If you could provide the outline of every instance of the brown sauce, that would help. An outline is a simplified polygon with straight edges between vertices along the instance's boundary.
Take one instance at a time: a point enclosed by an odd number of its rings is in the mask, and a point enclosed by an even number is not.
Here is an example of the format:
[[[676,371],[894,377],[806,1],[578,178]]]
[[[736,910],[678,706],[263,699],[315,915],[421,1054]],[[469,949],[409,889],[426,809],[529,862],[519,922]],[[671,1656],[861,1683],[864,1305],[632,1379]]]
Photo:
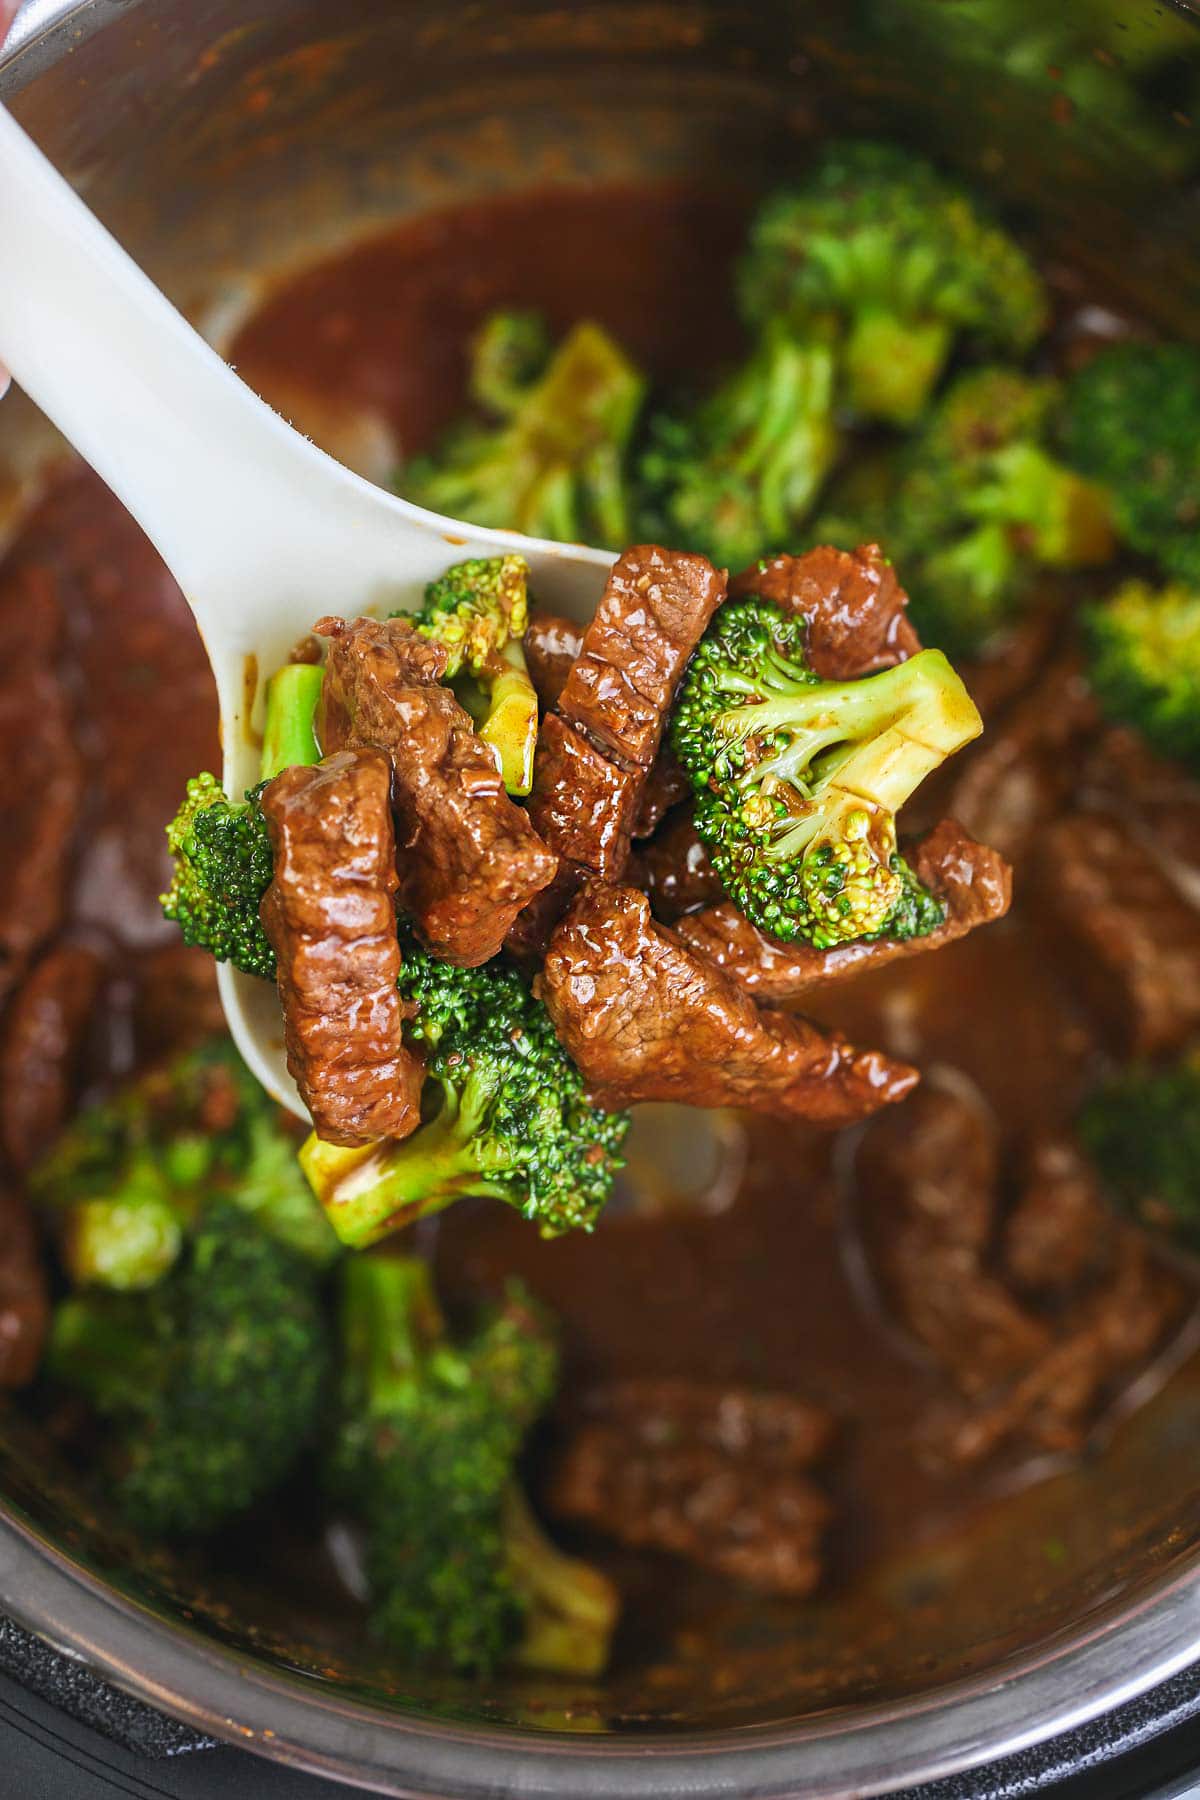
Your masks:
[[[924,1416],[945,1390],[942,1376],[898,1335],[856,1275],[852,1210],[836,1167],[845,1149],[800,1130],[758,1122],[747,1128],[747,1175],[736,1203],[715,1215],[681,1209],[650,1218],[616,1206],[592,1237],[545,1243],[503,1206],[466,1204],[446,1215],[437,1238],[442,1277],[452,1300],[465,1300],[516,1270],[561,1314],[572,1383],[615,1374],[687,1374],[796,1391],[831,1408],[841,1430],[830,1478],[839,1510],[829,1552],[834,1594],[875,1558],[960,1532],[1021,1469],[1011,1460],[951,1478],[912,1453]],[[306,388],[323,404],[378,412],[407,451],[423,446],[462,404],[465,338],[497,304],[537,305],[558,328],[585,314],[606,323],[660,379],[713,364],[737,345],[727,273],[745,218],[745,200],[670,188],[532,194],[417,220],[296,278],[267,301],[229,350],[240,371],[266,395]],[[215,708],[204,654],[183,600],[135,528],[92,476],[74,470],[61,478],[30,519],[11,556],[51,564],[68,595],[69,633],[61,668],[89,769],[68,929],[104,944],[110,988],[90,1050],[89,1080],[115,1076],[171,1033],[160,1021],[142,1043],[131,1038],[131,996],[172,934],[155,904],[167,873],[163,831],[190,773],[216,765]],[[875,1042],[924,1066],[952,1064],[985,1093],[1007,1136],[1068,1118],[1095,1044],[1053,956],[1034,933],[1019,901],[1010,920],[934,957],[913,960],[827,995],[821,1011],[859,1042]],[[723,1607],[753,1617],[755,1603],[646,1559],[613,1556],[630,1593],[633,1627],[657,1639],[692,1627]]]

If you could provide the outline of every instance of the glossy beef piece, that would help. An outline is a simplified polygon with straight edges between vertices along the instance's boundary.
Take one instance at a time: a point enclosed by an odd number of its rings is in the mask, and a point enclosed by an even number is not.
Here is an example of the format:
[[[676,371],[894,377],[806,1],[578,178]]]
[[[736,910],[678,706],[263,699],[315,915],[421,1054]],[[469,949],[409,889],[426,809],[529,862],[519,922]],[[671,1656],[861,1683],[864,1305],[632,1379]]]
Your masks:
[[[1090,738],[1098,723],[1098,713],[1077,657],[1072,653],[1053,662],[1040,679],[989,729],[981,745],[968,750],[949,797],[950,810],[975,835],[1018,863],[1035,846],[1040,831],[1070,803]]]
[[[677,684],[716,607],[725,596],[726,578],[705,557],[649,545],[630,548],[617,559],[556,704],[559,715],[625,768],[648,771],[655,760]]]
[[[30,970],[4,1015],[0,1045],[0,1146],[10,1167],[24,1173],[49,1147],[67,1121],[74,1106],[86,1040],[104,973],[103,959],[86,945],[69,943],[50,948]]]
[[[532,826],[530,816],[507,796],[493,757],[449,688],[438,684],[445,653],[418,636],[403,620],[345,622],[326,619],[319,626],[330,638],[322,717],[322,747],[373,745],[391,757],[401,902],[423,940],[435,954],[461,966],[475,966],[496,955],[520,910],[550,883],[559,864]]]
[[[136,1058],[139,1065],[153,1065],[171,1053],[202,1042],[225,1029],[225,1019],[218,992],[214,959],[204,950],[171,943],[141,959],[136,970],[137,981],[133,1016]]]
[[[918,878],[945,905],[946,921],[926,937],[901,941],[855,942],[824,951],[802,944],[783,945],[763,934],[728,901],[708,906],[677,920],[676,931],[683,941],[715,962],[760,1001],[792,1000],[815,988],[903,959],[940,949],[978,927],[1005,916],[1012,898],[1012,868],[999,853],[975,841],[953,820],[944,820],[909,852]]]
[[[1052,824],[1040,837],[1036,894],[1077,976],[1086,1001],[1123,1052],[1142,1055],[1166,1054],[1181,1047],[1200,1026],[1200,911],[1173,873],[1160,864],[1124,820],[1100,811],[1075,813]]]
[[[1090,745],[1080,771],[1078,802],[1084,809],[1104,811],[1120,819],[1134,842],[1145,847],[1162,866],[1173,872],[1183,889],[1200,894],[1200,784],[1180,764],[1157,757],[1138,734],[1129,729],[1115,727],[1104,729]]]
[[[967,1396],[979,1395],[1023,1374],[1049,1346],[1049,1333],[988,1270],[986,1261],[995,1229],[999,1150],[996,1128],[980,1102],[946,1089],[925,1087],[901,1113],[878,1121],[865,1138],[859,1160],[860,1216],[877,1281],[891,1312]]]
[[[575,864],[559,858],[555,875],[547,886],[518,913],[504,940],[504,950],[530,972],[539,967],[545,956],[551,937],[563,914],[588,875],[588,871]]]
[[[406,1136],[418,1122],[422,1066],[402,1042],[403,1012],[396,984],[401,964],[395,921],[395,848],[389,796],[390,768],[387,756],[376,750],[341,751],[313,768],[289,767],[266,788],[262,802],[274,853],[274,876],[260,907],[264,928],[276,952],[289,1067],[321,1139],[346,1146]]]
[[[632,825],[641,783],[637,773],[622,768],[553,712],[542,720],[536,756],[533,788],[528,801],[528,815],[541,839],[562,860],[610,880],[620,879],[630,854]]]
[[[1002,1227],[998,1218],[1000,1189],[997,1130],[983,1107],[959,1092],[925,1088],[903,1112],[880,1121],[866,1135],[858,1165],[860,1219],[884,1302],[953,1384],[961,1397],[932,1416],[926,1448],[940,1460],[960,1465],[980,1462],[1006,1442],[1021,1441],[1045,1451],[1080,1450],[1102,1406],[1166,1338],[1182,1316],[1186,1292],[1177,1276],[1156,1264],[1139,1232],[1109,1216],[1075,1148],[1061,1140],[1034,1142],[1024,1186]]]
[[[584,1417],[552,1470],[546,1500],[551,1513],[592,1527],[625,1544],[677,1554],[765,1592],[797,1597],[810,1593],[821,1576],[820,1543],[832,1509],[808,1472],[829,1447],[833,1423],[828,1413],[789,1394],[721,1387],[679,1378],[631,1378],[595,1391],[585,1400]]]
[[[730,582],[730,598],[757,595],[807,620],[806,658],[812,669],[824,679],[847,681],[902,662],[922,647],[905,613],[909,600],[889,562],[877,545],[861,545],[853,553],[822,545],[801,556],[778,555],[745,570]]]
[[[637,849],[629,870],[629,881],[648,894],[655,917],[666,923],[677,921],[681,916],[718,901],[723,897],[724,890],[712,867],[707,850],[694,827],[691,805],[679,808],[656,835]]]
[[[4,855],[0,857],[0,1002],[16,986],[39,947],[53,936],[64,919],[73,839],[83,792],[83,768],[64,689],[53,665],[63,637],[62,609],[56,584],[45,568],[19,566],[0,572],[0,643],[6,652],[0,662],[0,753],[5,785]]]
[[[551,711],[556,707],[571,668],[582,647],[584,630],[575,622],[559,615],[532,610],[523,643],[527,665],[543,711]]]
[[[0,1388],[18,1388],[32,1381],[40,1365],[50,1314],[50,1300],[33,1218],[24,1197],[8,1185],[0,1185]]]
[[[561,1041],[582,1072],[597,1103],[613,1109],[652,1099],[701,1106],[729,1106],[833,1126],[852,1122],[908,1095],[918,1078],[914,1070],[875,1051],[861,1051],[800,1018],[760,1010],[735,982],[653,920],[645,894],[591,880],[585,885],[551,939],[539,987]]]

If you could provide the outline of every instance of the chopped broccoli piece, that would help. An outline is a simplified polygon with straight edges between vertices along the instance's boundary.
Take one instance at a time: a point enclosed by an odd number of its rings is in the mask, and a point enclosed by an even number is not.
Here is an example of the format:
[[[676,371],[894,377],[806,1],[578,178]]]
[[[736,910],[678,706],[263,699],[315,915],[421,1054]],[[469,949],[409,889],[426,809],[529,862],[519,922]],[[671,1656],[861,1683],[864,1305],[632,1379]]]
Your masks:
[[[290,663],[282,666],[270,679],[267,685],[264,733],[259,777],[265,782],[290,766],[313,766],[321,760],[321,751],[316,739],[314,725],[323,683],[323,666],[311,663]]]
[[[1037,339],[1047,319],[1043,285],[1024,253],[965,190],[906,149],[866,140],[827,145],[805,180],[768,198],[753,221],[749,247],[737,277],[745,317],[755,324],[782,317],[801,335],[833,326],[842,334],[840,357],[846,399],[857,416],[907,427],[921,414],[960,335],[1009,351],[1022,353]]]
[[[64,1265],[74,1285],[129,1290],[154,1286],[176,1262],[196,1218],[214,1195],[256,1219],[262,1230],[319,1267],[332,1261],[339,1247],[300,1171],[295,1143],[276,1106],[249,1073],[229,1041],[221,1037],[142,1076],[107,1099],[85,1108],[30,1176],[30,1195],[56,1226]]]
[[[427,1098],[438,1095],[438,1110],[403,1142],[382,1141],[350,1150],[310,1137],[301,1153],[301,1163],[341,1242],[359,1249],[468,1195],[499,1198],[516,1207],[549,1237],[574,1228],[590,1229],[611,1191],[629,1115],[606,1113],[587,1102],[582,1077],[558,1041],[546,1011],[517,970],[495,963],[464,971],[439,961],[407,938],[399,987],[412,1012],[405,1034],[427,1057]]]
[[[788,544],[811,507],[837,451],[838,437],[833,417],[834,358],[831,347],[818,334],[803,342],[778,321],[769,321],[746,360],[688,415],[658,412],[648,422],[647,441],[638,466],[643,515],[641,535],[704,552],[718,564],[738,569],[769,548]]]
[[[522,641],[528,622],[528,564],[518,554],[469,560],[454,566],[426,588],[425,604],[415,618],[416,630],[448,649],[447,679],[458,679],[460,696],[474,717],[480,737],[493,748],[508,792],[519,796],[530,793],[539,720],[537,696],[525,662]],[[482,702],[477,707],[469,690],[463,691],[463,682],[473,685]]]
[[[263,1233],[237,1208],[218,1201],[206,1209],[176,1270],[143,1295],[75,1294],[61,1302],[52,1321],[46,1368],[51,1378],[82,1393],[109,1425],[104,1451],[106,1473],[119,1509],[132,1526],[153,1534],[190,1536],[209,1532],[275,1487],[313,1436],[323,1401],[330,1357],[327,1328],[312,1266]]]
[[[1200,1083],[1200,1052],[1194,1050],[1162,1068],[1137,1063],[1123,1070],[1093,1093],[1085,1103],[1079,1119],[1080,1136],[1112,1196],[1124,1211],[1149,1227],[1172,1236],[1188,1249],[1200,1250]]]
[[[840,509],[814,526],[814,541],[845,541],[845,534],[885,543],[903,565],[912,592],[914,619],[922,634],[954,655],[976,654],[1015,620],[1028,599],[1038,569],[1071,569],[1105,563],[1115,549],[1108,498],[1103,490],[1057,461],[1045,448],[1062,398],[1058,383],[995,366],[961,376],[936,405],[922,431],[892,460],[890,489],[878,482],[856,510],[855,486],[863,487],[862,477],[848,481],[834,503]]]
[[[168,846],[175,865],[171,886],[160,900],[165,917],[179,925],[185,943],[208,950],[219,961],[227,961],[247,974],[274,979],[276,957],[259,919],[259,904],[272,878],[273,857],[260,800],[265,782],[248,791],[243,802],[230,802],[215,776],[205,772],[189,780],[183,805],[167,828]]]
[[[342,1269],[341,1417],[330,1474],[335,1491],[368,1528],[367,1565],[373,1632],[410,1661],[440,1661],[462,1672],[487,1672],[506,1660],[561,1673],[592,1674],[603,1668],[616,1615],[616,1595],[599,1573],[563,1555],[541,1533],[516,1482],[516,1462],[528,1430],[551,1398],[557,1381],[557,1354],[549,1322],[514,1283],[501,1306],[461,1345],[449,1338],[426,1265],[410,1258],[351,1258]]]
[[[624,457],[645,389],[642,374],[601,327],[586,321],[576,325],[558,347],[542,373],[519,394],[502,381],[500,423],[467,422],[453,429],[435,454],[414,459],[400,475],[400,491],[417,504],[481,526],[516,530],[537,537],[621,547],[629,540],[629,509]],[[493,342],[485,331],[478,350],[485,359],[484,392],[494,386]]]
[[[489,315],[475,335],[470,348],[469,388],[472,400],[485,412],[504,417],[516,414],[544,373],[553,355],[553,345],[545,320],[534,311],[504,311]]]
[[[820,681],[804,663],[805,622],[767,602],[751,597],[718,608],[684,679],[671,726],[673,745],[696,790],[695,823],[730,898],[759,928],[784,941],[801,938],[822,949],[855,939],[923,934],[942,922],[942,908],[916,884],[897,852],[895,814],[923,779],[982,729],[979,716],[960,680],[940,651],[927,650],[877,675],[843,683]]]
[[[1200,775],[1200,591],[1175,582],[1159,589],[1141,580],[1129,579],[1106,602],[1089,607],[1084,616],[1091,685],[1108,718],[1137,728],[1160,754],[1178,760]]]
[[[1152,345],[1127,343],[1105,349],[1074,378],[1069,386],[1064,434],[1065,452],[1072,465],[1109,490],[1118,532],[1131,547],[1157,559],[1170,574],[1200,589],[1200,370],[1200,350],[1184,345]]]

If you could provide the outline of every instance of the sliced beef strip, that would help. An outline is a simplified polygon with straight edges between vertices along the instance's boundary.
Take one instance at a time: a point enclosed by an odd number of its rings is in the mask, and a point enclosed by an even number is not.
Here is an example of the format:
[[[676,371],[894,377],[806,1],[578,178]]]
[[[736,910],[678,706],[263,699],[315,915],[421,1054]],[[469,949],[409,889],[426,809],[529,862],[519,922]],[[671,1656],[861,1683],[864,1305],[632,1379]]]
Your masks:
[[[729,1106],[833,1126],[857,1120],[908,1095],[918,1079],[916,1071],[875,1051],[862,1051],[802,1019],[760,1010],[736,983],[654,920],[644,893],[591,880],[585,884],[552,937],[538,986],[562,1043],[581,1070],[597,1103],[613,1109],[644,1100],[674,1101],[702,1107]]]
[[[396,984],[401,965],[394,910],[396,876],[388,759],[381,751],[368,749],[337,752],[315,767],[289,767],[266,788],[262,801],[274,853],[274,876],[260,907],[264,928],[276,952],[289,1067],[321,1138],[344,1146],[406,1136],[417,1125],[423,1065],[402,1043],[402,1007]]]
[[[832,1507],[808,1472],[828,1447],[833,1427],[829,1414],[790,1395],[711,1385],[680,1378],[662,1380],[634,1378],[597,1390],[585,1401],[584,1417],[552,1470],[546,1503],[560,1517],[587,1524],[633,1547],[661,1550],[682,1556],[763,1591],[797,1597],[810,1593],[821,1577],[820,1544]]]
[[[726,576],[703,557],[647,545],[629,548],[614,564],[594,616],[585,629],[581,649],[571,667],[557,704],[559,715],[624,767],[647,772],[655,760],[676,686],[715,609],[725,596]]]
[[[1103,730],[1091,744],[1081,770],[1077,801],[1081,808],[1106,812],[1121,819],[1134,842],[1145,847],[1175,882],[1180,891],[1200,905],[1200,783],[1179,764],[1156,756],[1140,735],[1130,729],[1115,727]]]
[[[318,627],[331,639],[322,703],[321,742],[326,750],[372,744],[392,759],[401,903],[432,952],[460,966],[475,966],[496,955],[520,910],[553,880],[559,861],[537,834],[530,816],[506,794],[495,761],[448,687],[438,684],[445,656],[401,620],[344,622],[325,618]]]
[[[1077,975],[1085,999],[1124,1053],[1157,1056],[1179,1049],[1200,1026],[1200,911],[1144,846],[1138,845],[1125,822],[1103,812],[1078,813],[1059,819],[1041,833],[1035,881],[1036,898]]]
[[[85,1043],[104,973],[104,960],[96,951],[83,944],[63,943],[46,952],[27,975],[4,1016],[0,1056],[0,1146],[11,1168],[23,1174],[49,1147],[70,1116],[76,1097]]]
[[[695,830],[691,805],[676,810],[658,833],[635,852],[629,871],[629,881],[647,893],[656,918],[665,923],[671,923],[722,898],[724,890],[712,867],[706,847]]]
[[[758,595],[807,620],[806,658],[811,668],[825,680],[852,680],[904,661],[922,647],[905,611],[909,599],[879,546],[868,544],[849,552],[822,545],[801,556],[779,555],[753,565],[731,580],[730,598]]]
[[[579,888],[588,877],[588,870],[560,858],[557,870],[550,883],[519,912],[504,940],[504,950],[530,972],[539,967],[544,959],[553,932]]]
[[[200,1043],[226,1028],[217,985],[215,961],[206,951],[174,943],[139,960],[133,1015],[136,1062],[142,1067],[154,1064],[174,1051]]]
[[[67,699],[54,666],[63,638],[63,613],[58,588],[48,569],[17,564],[0,569],[0,642],[6,651],[0,663],[0,754],[5,773],[5,853],[0,859],[0,1002],[16,986],[39,947],[55,934],[64,916],[70,870],[70,850],[83,792],[83,765],[75,739]]]
[[[1012,898],[1012,871],[1004,857],[971,838],[956,821],[945,819],[909,852],[918,879],[945,905],[946,921],[925,938],[855,942],[824,951],[802,944],[784,945],[761,933],[728,900],[690,912],[676,921],[676,934],[689,946],[713,960],[759,1001],[776,1002],[797,998],[810,990],[915,955],[937,950],[1007,913]],[[644,865],[651,865],[651,894],[656,876],[649,853],[643,853]]]
[[[982,1395],[1024,1374],[1049,1348],[1050,1334],[985,1267],[995,1230],[999,1163],[998,1131],[980,1103],[948,1089],[926,1086],[901,1113],[879,1120],[866,1135],[858,1163],[860,1217],[872,1264],[884,1298],[899,1320],[966,1396]]]
[[[1041,1131],[1028,1147],[1025,1181],[1021,1193],[1003,1225],[1002,1256],[1005,1272],[1019,1290],[1037,1296],[1054,1296],[1071,1292],[1096,1271],[1109,1253],[1117,1223],[1104,1198],[1096,1170],[1069,1134]]]
[[[32,1214],[22,1195],[6,1185],[0,1185],[0,1388],[18,1388],[32,1381],[40,1365],[50,1313],[49,1293]]]
[[[989,729],[983,744],[968,751],[949,796],[948,808],[974,834],[1018,863],[1033,846],[1042,829],[1070,803],[1089,741],[1098,723],[1097,711],[1078,658],[1072,653],[1059,658],[1045,670],[1042,678]]]
[[[560,859],[608,879],[619,879],[628,862],[633,818],[641,779],[598,751],[589,739],[552,713],[542,721],[535,761],[534,781],[527,812],[538,834]]]
[[[535,610],[531,612],[523,643],[527,665],[543,711],[551,711],[556,707],[571,668],[583,645],[583,629],[573,621],[561,616]]]

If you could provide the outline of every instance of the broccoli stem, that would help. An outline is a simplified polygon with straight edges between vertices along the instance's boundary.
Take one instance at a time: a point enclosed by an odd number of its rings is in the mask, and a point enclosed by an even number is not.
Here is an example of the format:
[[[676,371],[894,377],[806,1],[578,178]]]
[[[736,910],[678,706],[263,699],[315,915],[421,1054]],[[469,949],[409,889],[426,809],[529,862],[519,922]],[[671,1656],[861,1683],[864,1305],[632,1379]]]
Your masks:
[[[268,780],[290,766],[313,766],[321,760],[321,751],[316,739],[314,723],[325,671],[320,664],[297,663],[283,665],[267,682],[260,779]]]
[[[851,405],[856,413],[904,429],[912,426],[924,409],[945,364],[954,334],[948,322],[932,320],[923,323],[898,319],[883,310],[868,310],[856,316],[844,344],[844,371]]]
[[[558,1549],[546,1536],[520,1488],[513,1482],[505,1493],[504,1540],[509,1577],[525,1612],[522,1634],[512,1651],[513,1661],[526,1668],[564,1675],[597,1676],[604,1670],[619,1609],[619,1597],[611,1582],[596,1569]]]
[[[444,1322],[427,1265],[410,1257],[375,1256],[351,1258],[343,1265],[340,1295],[340,1322],[345,1374],[360,1387],[368,1411],[386,1412],[411,1381],[414,1369],[444,1334]]]
[[[490,704],[478,733],[495,751],[506,790],[514,796],[525,796],[531,792],[539,721],[538,697],[527,669],[521,643],[511,639],[493,658],[494,672],[490,670]]]

